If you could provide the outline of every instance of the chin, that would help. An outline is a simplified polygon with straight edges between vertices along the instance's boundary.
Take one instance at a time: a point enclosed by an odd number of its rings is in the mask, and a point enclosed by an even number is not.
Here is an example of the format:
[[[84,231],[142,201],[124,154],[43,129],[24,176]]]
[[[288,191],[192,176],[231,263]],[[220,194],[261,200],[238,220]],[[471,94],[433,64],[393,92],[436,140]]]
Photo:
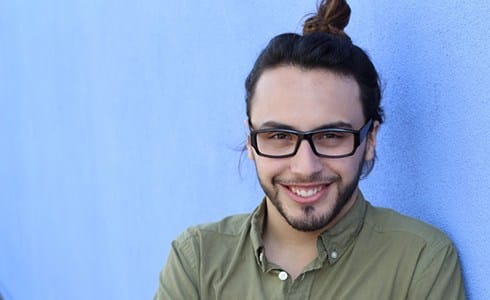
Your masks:
[[[297,208],[300,210],[293,216],[287,212],[281,213],[286,220],[288,224],[297,230],[309,232],[313,231],[317,231],[327,227],[330,223],[338,214],[343,207],[336,204],[334,208],[322,208],[315,205],[307,205]]]
[[[288,194],[277,193],[275,198],[270,198],[272,203],[290,226],[297,230],[307,232],[316,231],[327,228],[344,210],[344,209],[351,201],[354,196],[358,183],[354,181],[343,188],[339,186],[339,182],[330,186],[328,192],[320,199],[314,202],[306,204],[300,204],[289,197]]]

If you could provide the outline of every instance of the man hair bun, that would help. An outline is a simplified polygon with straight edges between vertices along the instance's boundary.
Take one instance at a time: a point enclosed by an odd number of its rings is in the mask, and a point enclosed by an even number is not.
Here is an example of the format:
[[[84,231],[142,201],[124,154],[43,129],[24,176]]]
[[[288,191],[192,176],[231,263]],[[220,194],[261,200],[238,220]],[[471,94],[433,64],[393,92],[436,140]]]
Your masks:
[[[323,32],[343,37],[350,40],[349,36],[344,31],[344,29],[347,25],[349,21],[351,10],[349,6],[345,0],[322,0],[320,4],[317,8],[317,13],[308,18],[305,22],[303,28],[303,35],[305,35],[317,32]]]

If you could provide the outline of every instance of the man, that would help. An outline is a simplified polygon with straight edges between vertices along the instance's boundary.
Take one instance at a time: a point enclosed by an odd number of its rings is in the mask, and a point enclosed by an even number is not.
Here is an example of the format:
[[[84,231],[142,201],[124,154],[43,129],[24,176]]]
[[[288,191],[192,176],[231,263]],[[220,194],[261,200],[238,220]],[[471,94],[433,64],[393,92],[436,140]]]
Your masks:
[[[381,96],[377,72],[365,52],[353,44],[343,30],[348,21],[350,10],[345,1],[322,1],[317,14],[306,21],[303,35],[283,34],[272,39],[257,60],[246,82],[248,123],[250,131],[247,142],[247,154],[255,164],[258,178],[266,196],[261,205],[250,215],[231,216],[219,222],[190,228],[174,241],[167,264],[161,273],[160,284],[155,299],[464,299],[465,296],[457,254],[450,240],[438,230],[390,210],[374,207],[364,199],[358,187],[359,179],[370,171],[374,163],[377,134],[384,117],[380,104]]]

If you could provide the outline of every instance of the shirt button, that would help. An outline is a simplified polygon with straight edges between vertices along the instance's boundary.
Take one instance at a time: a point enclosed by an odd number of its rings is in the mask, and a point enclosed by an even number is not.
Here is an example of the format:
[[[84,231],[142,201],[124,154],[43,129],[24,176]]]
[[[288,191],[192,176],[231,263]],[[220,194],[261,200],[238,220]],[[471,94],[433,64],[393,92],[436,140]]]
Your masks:
[[[332,259],[336,259],[338,257],[338,253],[336,251],[332,251],[330,256],[331,256]]]
[[[288,274],[284,271],[282,271],[278,274],[278,278],[282,281],[286,280],[288,278]]]

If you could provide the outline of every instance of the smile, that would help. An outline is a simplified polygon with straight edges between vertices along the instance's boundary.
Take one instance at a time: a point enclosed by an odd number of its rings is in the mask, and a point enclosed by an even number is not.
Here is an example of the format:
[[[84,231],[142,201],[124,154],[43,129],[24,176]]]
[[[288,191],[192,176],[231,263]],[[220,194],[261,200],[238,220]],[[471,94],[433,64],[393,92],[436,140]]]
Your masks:
[[[291,192],[300,197],[307,198],[307,197],[311,197],[315,195],[325,188],[323,187],[325,186],[306,187],[291,186],[289,188]]]
[[[286,192],[289,196],[290,199],[297,203],[301,205],[312,204],[317,202],[324,198],[329,189],[330,183],[320,184],[298,185],[284,185]]]

